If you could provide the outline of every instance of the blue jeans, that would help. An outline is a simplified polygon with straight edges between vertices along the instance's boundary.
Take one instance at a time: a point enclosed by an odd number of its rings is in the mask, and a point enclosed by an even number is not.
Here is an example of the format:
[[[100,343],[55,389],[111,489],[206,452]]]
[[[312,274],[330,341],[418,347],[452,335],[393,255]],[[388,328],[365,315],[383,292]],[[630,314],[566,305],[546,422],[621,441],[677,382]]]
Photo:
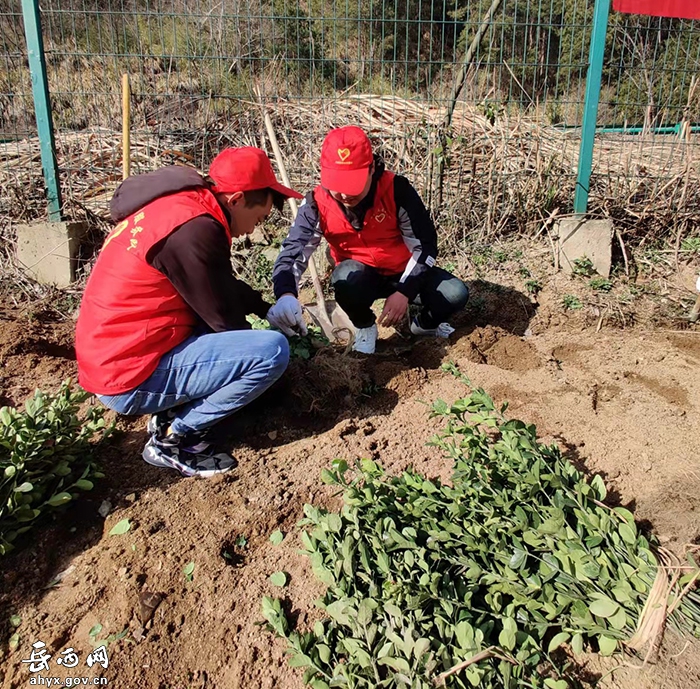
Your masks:
[[[254,400],[274,383],[286,369],[289,359],[289,346],[286,337],[279,332],[264,330],[239,330],[194,335],[164,355],[153,374],[145,381],[129,392],[111,396],[98,395],[99,399],[110,409],[123,414],[152,414],[175,408],[171,426],[173,432],[183,435],[192,431],[200,431],[210,427]]]

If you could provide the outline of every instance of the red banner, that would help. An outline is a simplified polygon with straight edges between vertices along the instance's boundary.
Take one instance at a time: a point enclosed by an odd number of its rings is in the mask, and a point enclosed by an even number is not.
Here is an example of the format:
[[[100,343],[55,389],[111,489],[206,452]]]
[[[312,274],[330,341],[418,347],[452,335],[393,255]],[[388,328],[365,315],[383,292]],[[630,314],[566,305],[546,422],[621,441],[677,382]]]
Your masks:
[[[693,19],[700,19],[700,0],[613,0],[613,9],[620,12],[657,16]]]

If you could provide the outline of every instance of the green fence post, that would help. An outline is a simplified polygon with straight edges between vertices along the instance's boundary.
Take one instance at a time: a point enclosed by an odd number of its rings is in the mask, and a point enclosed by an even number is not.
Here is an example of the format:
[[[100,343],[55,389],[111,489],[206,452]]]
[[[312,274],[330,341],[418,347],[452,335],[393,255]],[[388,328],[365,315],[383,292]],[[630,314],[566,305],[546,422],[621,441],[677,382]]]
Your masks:
[[[587,75],[585,100],[577,179],[574,203],[574,213],[583,215],[587,209],[597,118],[601,84],[602,71],[610,6],[610,0],[596,0],[594,12],[594,19],[591,38],[589,67]]]
[[[42,163],[48,201],[49,218],[51,222],[61,221],[61,197],[55,153],[55,145],[51,110],[38,0],[22,0],[22,8],[31,78],[37,128],[40,144]]]

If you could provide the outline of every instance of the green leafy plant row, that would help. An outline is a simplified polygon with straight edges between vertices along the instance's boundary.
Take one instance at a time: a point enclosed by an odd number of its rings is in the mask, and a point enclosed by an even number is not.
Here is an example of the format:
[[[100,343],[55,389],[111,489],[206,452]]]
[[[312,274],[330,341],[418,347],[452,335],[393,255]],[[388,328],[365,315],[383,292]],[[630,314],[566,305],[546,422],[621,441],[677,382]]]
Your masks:
[[[93,479],[102,477],[93,460],[96,439],[102,440],[108,436],[112,429],[106,426],[102,408],[91,406],[81,413],[81,406],[90,395],[81,389],[75,390],[67,380],[55,395],[38,391],[26,402],[24,410],[8,407],[0,408],[0,555],[9,552],[20,535],[28,531],[44,517],[93,488]]]
[[[632,636],[659,569],[653,544],[639,531],[629,510],[605,506],[606,488],[599,475],[589,480],[553,447],[538,443],[535,426],[506,418],[482,389],[450,405],[438,400],[430,415],[446,418],[446,430],[433,441],[455,465],[451,486],[410,471],[389,478],[375,462],[361,459],[352,478],[346,461],[337,460],[321,479],[343,489],[344,508],[336,514],[306,504],[301,539],[316,576],[329,587],[317,605],[328,615],[309,632],[292,631],[278,599],[264,598],[263,613],[273,631],[289,640],[290,665],[305,668],[305,681],[315,689],[388,687],[422,689],[435,686],[497,688],[530,687],[560,689],[575,686],[570,657],[588,650],[611,656]],[[700,635],[700,596],[690,591],[668,620],[674,627]],[[698,567],[692,562],[678,582],[675,596],[691,580]]]

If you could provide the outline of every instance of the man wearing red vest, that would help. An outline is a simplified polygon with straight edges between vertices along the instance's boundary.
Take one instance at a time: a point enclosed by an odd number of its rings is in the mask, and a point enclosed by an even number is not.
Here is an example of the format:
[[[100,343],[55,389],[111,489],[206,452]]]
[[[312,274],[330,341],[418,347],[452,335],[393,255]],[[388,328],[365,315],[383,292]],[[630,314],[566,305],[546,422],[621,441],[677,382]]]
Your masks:
[[[378,323],[388,326],[397,325],[405,316],[408,304],[420,298],[422,310],[409,326],[413,334],[448,338],[454,331],[447,321],[457,311],[463,308],[468,298],[468,289],[461,280],[435,265],[437,253],[437,236],[433,222],[417,192],[406,178],[385,170],[383,160],[373,154],[369,139],[361,128],[350,126],[330,131],[324,140],[321,153],[321,184],[307,195],[278,257],[273,272],[274,293],[278,300],[270,312],[287,334],[304,325],[297,296],[298,282],[322,236],[327,240],[335,266],[331,280],[337,301],[357,328],[353,350],[368,354],[374,353],[377,336],[376,318],[371,308],[376,299],[387,298]]]
[[[253,147],[223,150],[212,162],[207,181],[191,168],[173,166],[125,180],[117,189],[110,205],[114,228],[105,241],[84,292],[76,330],[76,350],[80,384],[116,412],[127,414],[152,414],[148,427],[150,436],[143,452],[144,461],[156,466],[174,468],[187,476],[210,476],[233,469],[237,461],[227,453],[214,451],[205,437],[206,430],[257,397],[280,377],[289,362],[288,340],[277,331],[251,331],[246,314],[268,317],[269,306],[259,293],[233,276],[230,255],[231,238],[248,234],[268,216],[273,205],[280,211],[286,198],[303,196],[277,182],[266,153]]]

